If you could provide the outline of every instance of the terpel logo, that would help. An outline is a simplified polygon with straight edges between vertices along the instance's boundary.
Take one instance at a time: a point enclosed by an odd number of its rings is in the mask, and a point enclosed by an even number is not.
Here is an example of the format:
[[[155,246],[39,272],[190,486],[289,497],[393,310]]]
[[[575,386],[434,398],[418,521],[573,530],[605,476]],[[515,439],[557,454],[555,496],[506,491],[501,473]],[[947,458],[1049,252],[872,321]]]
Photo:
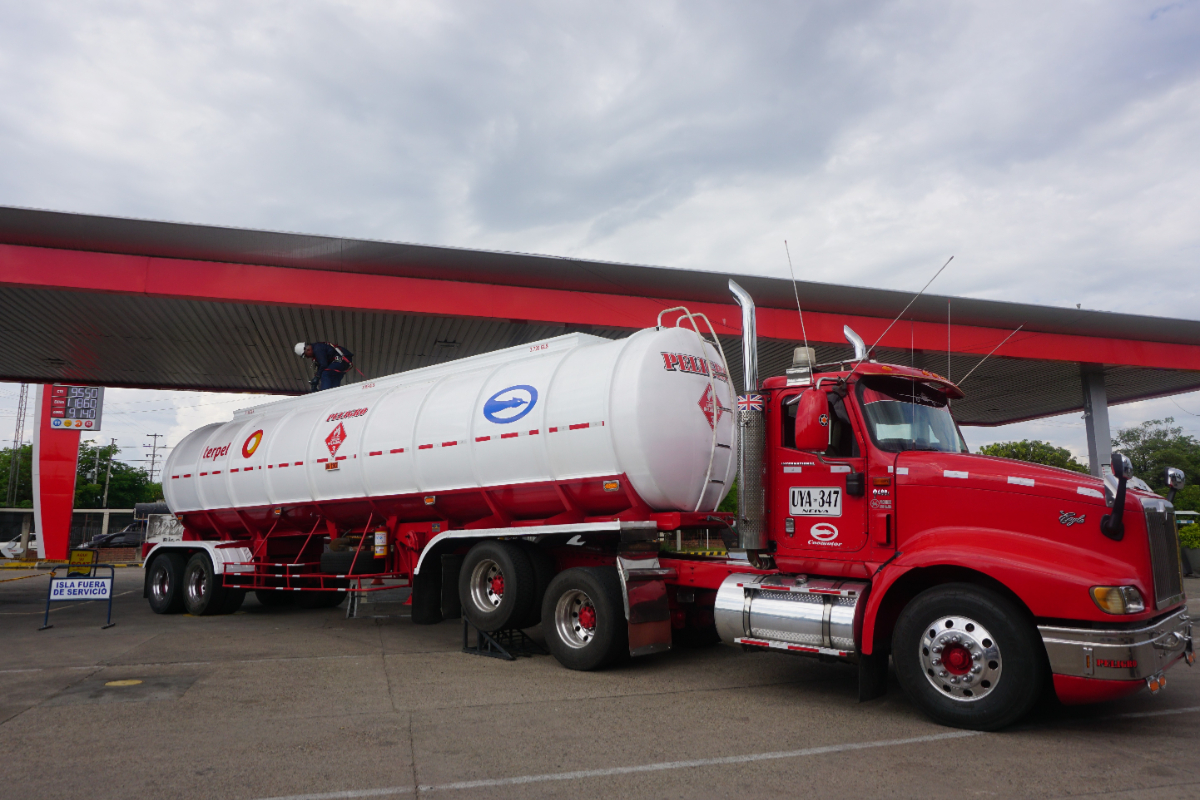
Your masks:
[[[514,422],[523,418],[534,408],[538,399],[538,391],[531,385],[516,385],[504,389],[496,393],[486,400],[483,407],[483,414],[485,418],[494,423],[503,424]]]
[[[250,435],[243,444],[242,451],[243,458],[250,458],[254,453],[261,442],[264,433],[261,428]]]
[[[227,455],[231,444],[227,444],[221,447],[211,447],[205,450],[201,460],[210,459],[216,460],[215,459]]]

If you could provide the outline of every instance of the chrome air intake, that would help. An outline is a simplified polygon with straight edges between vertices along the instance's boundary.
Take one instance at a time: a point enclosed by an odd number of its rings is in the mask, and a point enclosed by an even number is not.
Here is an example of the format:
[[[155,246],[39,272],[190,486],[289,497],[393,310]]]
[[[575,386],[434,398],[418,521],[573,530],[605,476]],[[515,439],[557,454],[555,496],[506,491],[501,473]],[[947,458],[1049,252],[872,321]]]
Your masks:
[[[721,640],[726,643],[770,648],[799,653],[821,654],[845,657],[857,653],[854,633],[856,619],[869,584],[859,581],[801,576],[733,574],[727,577],[718,590],[714,612],[716,627]]]
[[[738,434],[738,507],[737,528],[739,547],[749,550],[764,550],[767,544],[767,534],[765,522],[765,490],[763,477],[765,466],[765,424],[761,401],[756,405],[747,401],[737,412]],[[742,312],[743,392],[748,396],[757,392],[758,388],[755,304],[749,294],[731,279],[728,285]]]

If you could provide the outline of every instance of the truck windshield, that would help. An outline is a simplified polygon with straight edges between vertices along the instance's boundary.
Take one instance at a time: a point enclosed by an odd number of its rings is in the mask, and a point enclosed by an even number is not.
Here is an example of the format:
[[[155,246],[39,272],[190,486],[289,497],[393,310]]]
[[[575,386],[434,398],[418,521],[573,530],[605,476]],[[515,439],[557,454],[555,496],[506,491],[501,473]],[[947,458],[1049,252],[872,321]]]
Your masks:
[[[918,381],[896,378],[871,376],[859,380],[858,397],[863,409],[871,437],[877,447],[889,453],[913,450],[959,453],[968,452],[947,405],[946,398],[936,389]]]

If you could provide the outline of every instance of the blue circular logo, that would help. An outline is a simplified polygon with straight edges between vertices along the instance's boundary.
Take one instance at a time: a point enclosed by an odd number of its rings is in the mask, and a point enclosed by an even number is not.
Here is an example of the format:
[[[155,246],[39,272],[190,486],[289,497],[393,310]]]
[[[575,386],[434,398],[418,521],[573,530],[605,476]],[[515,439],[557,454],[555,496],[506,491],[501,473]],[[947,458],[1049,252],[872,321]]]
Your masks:
[[[503,424],[518,421],[527,415],[536,405],[538,398],[538,391],[531,385],[516,385],[503,389],[492,396],[484,403],[483,412],[485,418],[494,423]]]
[[[63,422],[59,419],[53,419],[51,423],[53,427],[61,427]]]

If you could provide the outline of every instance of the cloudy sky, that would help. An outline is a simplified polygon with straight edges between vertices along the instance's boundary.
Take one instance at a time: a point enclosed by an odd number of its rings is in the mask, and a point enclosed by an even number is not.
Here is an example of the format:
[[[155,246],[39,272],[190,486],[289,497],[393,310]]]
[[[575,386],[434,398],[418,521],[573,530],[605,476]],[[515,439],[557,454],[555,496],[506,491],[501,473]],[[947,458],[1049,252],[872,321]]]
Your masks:
[[[0,3],[0,205],[562,255],[787,276],[782,240],[789,239],[799,278],[915,291],[950,254],[956,259],[933,287],[939,293],[1200,319],[1196,286],[1200,239],[1200,7],[1199,3],[715,3],[195,2]],[[198,424],[222,418],[249,398],[113,390],[105,427],[134,459],[146,432],[166,433],[171,444]],[[967,431],[972,444],[1032,435],[1084,452],[1082,426],[1071,416],[1003,429]],[[1169,415],[1200,436],[1200,396],[1115,408],[1115,425]],[[2,415],[14,406],[15,386],[0,385],[0,438],[12,437]]]

